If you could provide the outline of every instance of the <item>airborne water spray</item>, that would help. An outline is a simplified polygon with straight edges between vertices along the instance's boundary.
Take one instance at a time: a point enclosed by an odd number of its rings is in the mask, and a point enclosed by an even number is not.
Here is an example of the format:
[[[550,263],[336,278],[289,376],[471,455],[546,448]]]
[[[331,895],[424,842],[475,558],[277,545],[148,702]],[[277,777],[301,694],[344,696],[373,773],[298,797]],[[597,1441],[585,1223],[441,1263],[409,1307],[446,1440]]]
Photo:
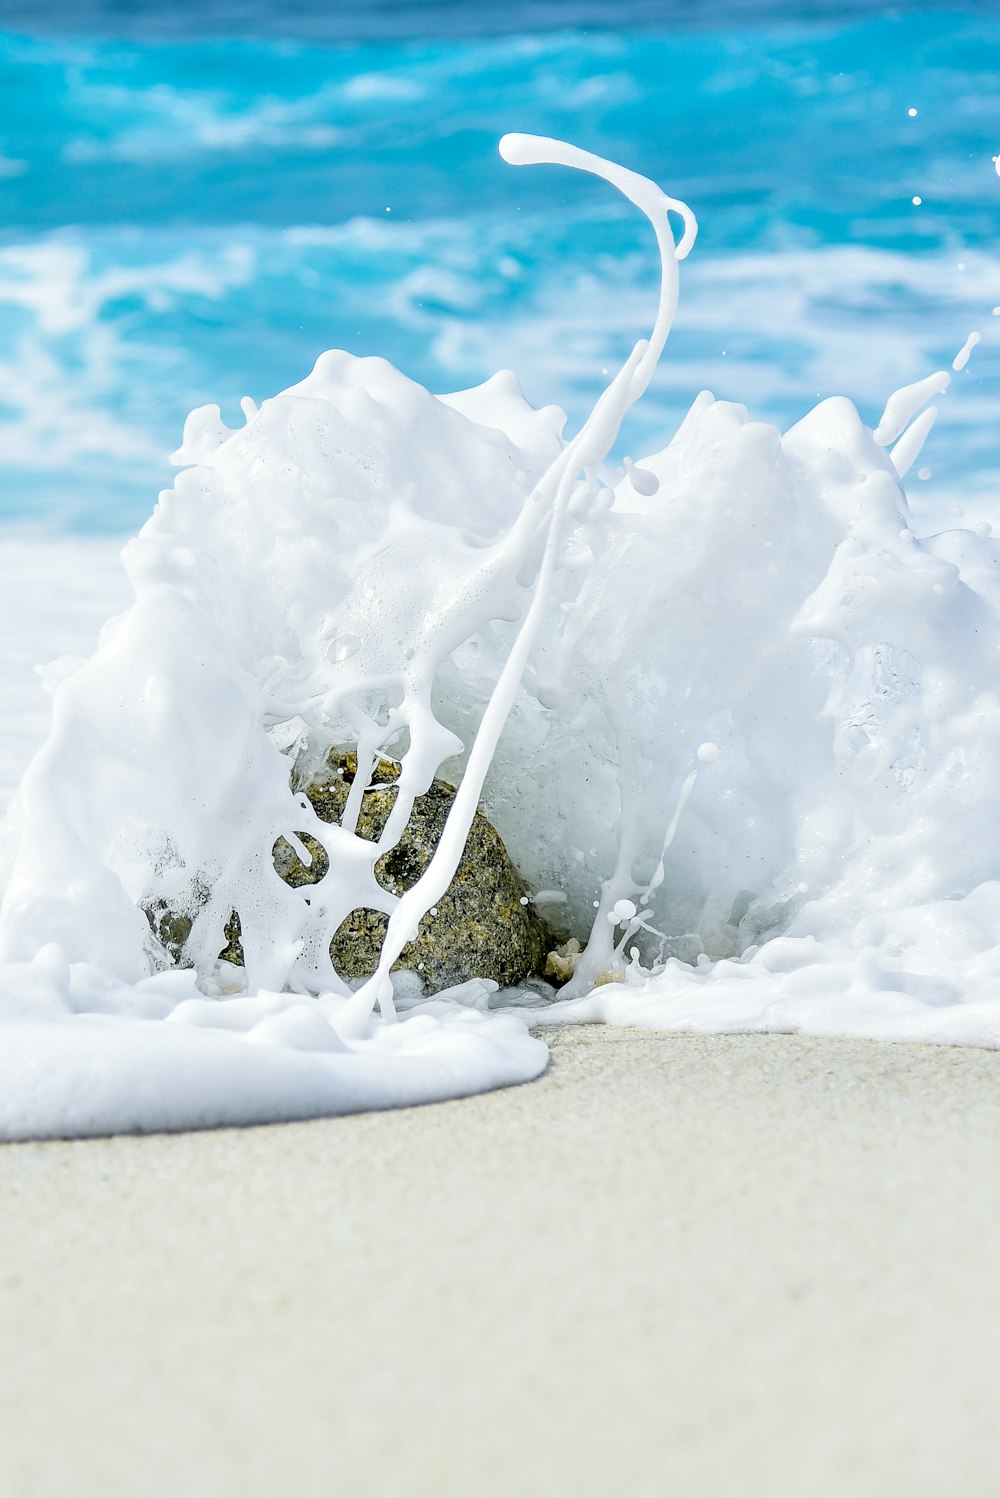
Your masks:
[[[668,337],[678,302],[677,262],[687,256],[697,235],[697,222],[687,205],[668,197],[647,179],[561,141],[520,134],[504,135],[499,148],[504,159],[514,165],[559,164],[590,172],[615,185],[650,221],[656,234],[662,265],[659,306],[651,337],[638,343],[574,439],[561,452],[528,497],[520,519],[502,545],[502,565],[511,582],[529,566],[535,535],[544,531],[545,543],[523,619],[482,715],[440,844],[424,874],[401,898],[391,916],[378,969],[351,1006],[363,1014],[376,998],[384,1014],[391,1008],[391,968],[432,904],[444,894],[458,866],[500,736],[509,715],[531,650],[545,622],[552,576],[560,561],[567,512],[572,501],[575,515],[585,518],[601,486],[599,471],[610,451],[627,410],[644,394]],[[680,216],[684,227],[681,241],[675,245],[668,218],[672,210]],[[487,622],[483,616],[466,619],[467,639]],[[412,719],[390,719],[390,732],[415,728]],[[412,735],[408,755],[418,751],[418,740]],[[430,683],[441,662],[432,660]],[[405,755],[399,796],[407,776]],[[429,692],[419,711],[429,712]],[[597,956],[598,967],[603,964],[603,950]],[[610,881],[605,899],[615,887]]]

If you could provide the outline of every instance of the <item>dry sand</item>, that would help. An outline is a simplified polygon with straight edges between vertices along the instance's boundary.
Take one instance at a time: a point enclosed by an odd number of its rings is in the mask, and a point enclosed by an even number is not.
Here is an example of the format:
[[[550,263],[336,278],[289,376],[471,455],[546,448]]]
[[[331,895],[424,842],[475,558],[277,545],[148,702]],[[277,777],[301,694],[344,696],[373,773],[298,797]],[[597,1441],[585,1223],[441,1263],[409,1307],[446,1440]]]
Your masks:
[[[1000,1492],[1000,1053],[778,1037],[689,1038],[591,1027],[552,1034],[554,1063],[540,1083],[457,1103],[339,1120],[202,1134],[2,1147],[3,1256],[0,1266],[0,1489],[6,1498],[243,1497],[397,1498],[693,1495],[983,1498]]]

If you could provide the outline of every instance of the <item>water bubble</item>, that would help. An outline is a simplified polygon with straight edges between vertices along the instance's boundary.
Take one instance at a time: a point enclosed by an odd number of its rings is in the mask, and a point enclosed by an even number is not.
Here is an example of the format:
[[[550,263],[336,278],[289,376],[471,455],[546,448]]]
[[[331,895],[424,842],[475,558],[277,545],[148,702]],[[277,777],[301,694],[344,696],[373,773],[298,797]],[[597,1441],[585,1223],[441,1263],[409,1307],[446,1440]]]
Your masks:
[[[326,657],[333,663],[341,663],[347,660],[357,653],[363,643],[358,635],[348,632],[336,637],[329,646]]]
[[[710,742],[704,742],[698,748],[696,752],[696,756],[699,761],[706,764],[715,762],[718,758],[720,752],[717,744]]]
[[[608,916],[609,922],[614,925],[623,924],[633,919],[637,913],[637,908],[633,901],[626,899],[618,900]]]

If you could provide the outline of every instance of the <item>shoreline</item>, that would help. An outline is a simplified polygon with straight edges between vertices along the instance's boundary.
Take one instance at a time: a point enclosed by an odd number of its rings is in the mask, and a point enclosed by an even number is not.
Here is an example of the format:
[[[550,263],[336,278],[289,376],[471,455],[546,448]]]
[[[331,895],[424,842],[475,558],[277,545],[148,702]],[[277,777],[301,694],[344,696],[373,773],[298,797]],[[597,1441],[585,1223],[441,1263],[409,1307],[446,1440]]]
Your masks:
[[[777,1036],[688,1036],[581,1025],[545,1032],[554,1060],[539,1081],[455,1102],[309,1122],[194,1133],[13,1144],[0,1151],[6,1234],[0,1301],[0,1485],[24,1498],[95,1494],[328,1494],[335,1481],[353,1495],[658,1494],[946,1495],[990,1491],[996,1480],[992,1376],[1000,1350],[1000,1171],[1000,1052],[964,1048]]]

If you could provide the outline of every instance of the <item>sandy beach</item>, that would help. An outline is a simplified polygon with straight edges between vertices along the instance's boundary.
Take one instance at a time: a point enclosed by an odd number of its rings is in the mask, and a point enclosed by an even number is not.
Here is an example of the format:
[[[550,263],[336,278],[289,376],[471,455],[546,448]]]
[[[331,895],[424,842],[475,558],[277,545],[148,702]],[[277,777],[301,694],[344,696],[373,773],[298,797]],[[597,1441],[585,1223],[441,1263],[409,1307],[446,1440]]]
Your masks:
[[[1000,1350],[1000,1055],[991,1052],[782,1037],[690,1038],[588,1027],[552,1033],[553,1063],[541,1082],[455,1103],[304,1124],[207,1133],[6,1146],[0,1152],[4,1250],[0,1294],[0,1489],[15,1498],[135,1495],[467,1495],[885,1495],[977,1497],[1000,1489],[993,1388]]]

